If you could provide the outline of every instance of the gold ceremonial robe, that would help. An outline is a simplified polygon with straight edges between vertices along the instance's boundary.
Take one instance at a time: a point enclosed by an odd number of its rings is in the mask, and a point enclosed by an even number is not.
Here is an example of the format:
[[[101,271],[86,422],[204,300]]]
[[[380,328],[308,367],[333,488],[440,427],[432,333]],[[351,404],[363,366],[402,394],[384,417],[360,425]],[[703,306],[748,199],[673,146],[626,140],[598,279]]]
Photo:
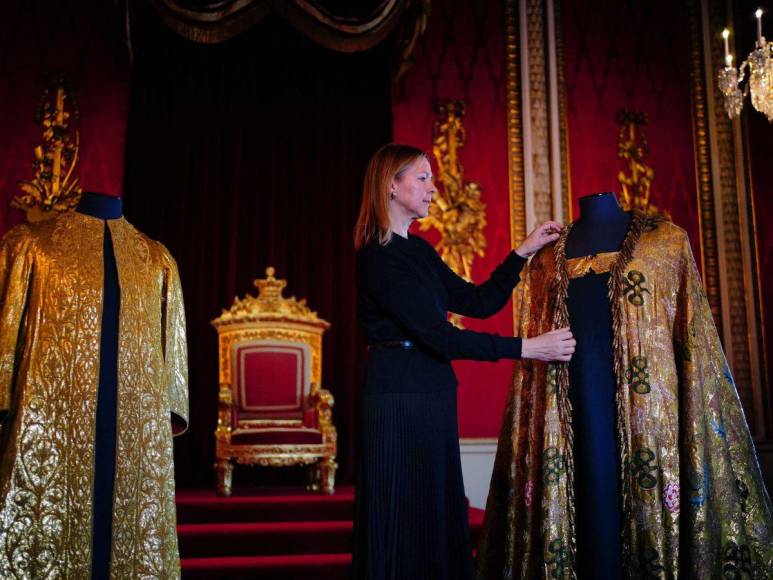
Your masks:
[[[103,243],[104,221],[75,212],[68,212],[45,222],[15,227],[0,242],[0,412],[6,414],[0,441],[0,578],[89,578],[91,571],[94,446],[104,274]],[[161,244],[147,238],[122,218],[109,221],[120,287],[117,401],[117,431],[111,571],[113,579],[180,577],[176,524],[170,413],[187,426],[187,355],[182,294],[175,262]]]
[[[628,578],[770,578],[773,573],[773,514],[742,408],[717,333],[685,232],[675,225],[636,213],[623,246],[613,261],[602,259],[572,260],[575,271],[607,264],[613,327],[614,372],[616,377],[617,439],[621,470],[623,568]],[[574,578],[576,541],[574,525],[573,443],[568,364],[524,360],[517,363],[501,432],[478,555],[479,579]],[[544,248],[530,263],[517,290],[520,294],[519,335],[532,336],[568,325],[567,295],[569,285],[565,249],[568,227],[554,246]]]

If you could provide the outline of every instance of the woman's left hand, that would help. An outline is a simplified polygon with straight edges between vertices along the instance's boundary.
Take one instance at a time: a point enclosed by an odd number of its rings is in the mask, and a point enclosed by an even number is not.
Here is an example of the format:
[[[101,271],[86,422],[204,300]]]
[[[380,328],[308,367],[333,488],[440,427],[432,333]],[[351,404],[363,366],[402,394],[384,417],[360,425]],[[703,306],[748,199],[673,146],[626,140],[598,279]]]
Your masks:
[[[529,258],[547,244],[552,242],[558,239],[563,228],[563,225],[554,221],[546,221],[531,232],[528,236],[516,250],[517,254],[524,258]]]

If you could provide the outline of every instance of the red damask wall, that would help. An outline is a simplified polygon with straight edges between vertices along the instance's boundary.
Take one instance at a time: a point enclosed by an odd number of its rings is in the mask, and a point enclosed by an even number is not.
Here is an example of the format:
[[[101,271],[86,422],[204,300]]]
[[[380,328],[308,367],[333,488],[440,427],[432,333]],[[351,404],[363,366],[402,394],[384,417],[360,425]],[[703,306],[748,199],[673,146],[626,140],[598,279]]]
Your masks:
[[[42,0],[8,3],[0,20],[0,234],[24,219],[22,212],[9,207],[10,200],[19,193],[17,181],[32,179],[33,148],[41,143],[42,130],[34,121],[35,110],[52,72],[65,73],[74,87],[80,107],[80,160],[77,172],[85,190],[121,195],[124,163],[124,147],[128,100],[128,49],[121,41],[120,14],[111,3],[94,0],[49,2]]]
[[[615,117],[621,109],[646,113],[648,121],[645,131],[650,150],[648,164],[655,170],[651,202],[670,213],[675,222],[688,231],[696,257],[700,262],[700,239],[693,148],[687,8],[660,0],[644,3],[617,3],[610,0],[595,3],[592,11],[581,0],[562,0],[560,6],[560,30],[563,42],[570,185],[574,218],[578,215],[578,198],[589,193],[620,190],[618,173],[627,167],[617,155],[619,125]],[[439,0],[433,3],[427,30],[417,47],[414,65],[396,89],[393,100],[393,138],[431,150],[434,100],[438,98],[462,98],[468,106],[464,124],[468,141],[461,153],[465,179],[477,181],[483,188],[483,201],[487,204],[486,257],[474,260],[473,278],[480,283],[510,249],[504,69],[504,2],[475,2],[468,0]],[[463,362],[454,364],[460,380],[460,433],[462,437],[496,437],[513,365],[508,360],[495,364]],[[512,334],[511,305],[488,321],[466,321],[467,328]]]
[[[645,132],[650,151],[647,164],[654,169],[651,200],[658,208],[667,210],[676,224],[688,231],[696,259],[700,260],[700,243],[697,196],[693,148],[688,35],[689,30],[686,3],[657,0],[633,3],[598,0],[590,10],[588,3],[581,0],[562,0],[561,7],[564,53],[571,188],[573,216],[578,216],[578,197],[596,192],[621,190],[617,174],[627,166],[617,155],[619,125],[616,120],[616,113],[622,109],[646,113],[648,121]]]
[[[393,137],[395,141],[412,144],[431,152],[434,117],[433,104],[437,98],[463,99],[467,108],[463,123],[466,130],[466,143],[460,154],[465,179],[480,184],[486,209],[487,226],[484,232],[487,242],[486,253],[483,258],[476,257],[473,264],[473,279],[481,283],[504,258],[510,248],[504,64],[504,23],[503,2],[476,2],[472,0],[438,0],[432,2],[432,12],[426,32],[417,47],[413,66],[395,89],[393,100]],[[462,361],[454,364],[460,382],[459,399],[460,436],[465,437],[497,437],[512,370],[512,362],[487,363]],[[509,303],[498,315],[483,321],[465,319],[465,326],[470,329],[512,335],[512,307]],[[436,232],[427,232],[427,239],[437,242]]]

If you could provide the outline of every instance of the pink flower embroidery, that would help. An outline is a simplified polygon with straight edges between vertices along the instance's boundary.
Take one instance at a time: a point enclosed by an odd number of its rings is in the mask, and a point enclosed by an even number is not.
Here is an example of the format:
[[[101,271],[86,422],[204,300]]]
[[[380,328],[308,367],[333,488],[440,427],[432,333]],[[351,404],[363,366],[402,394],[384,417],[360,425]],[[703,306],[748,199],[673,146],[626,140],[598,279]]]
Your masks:
[[[525,487],[525,503],[528,508],[532,505],[534,492],[534,484],[532,480],[527,480]]]
[[[678,512],[680,508],[680,487],[678,483],[669,483],[664,487],[663,496],[664,502],[668,510],[672,513]]]

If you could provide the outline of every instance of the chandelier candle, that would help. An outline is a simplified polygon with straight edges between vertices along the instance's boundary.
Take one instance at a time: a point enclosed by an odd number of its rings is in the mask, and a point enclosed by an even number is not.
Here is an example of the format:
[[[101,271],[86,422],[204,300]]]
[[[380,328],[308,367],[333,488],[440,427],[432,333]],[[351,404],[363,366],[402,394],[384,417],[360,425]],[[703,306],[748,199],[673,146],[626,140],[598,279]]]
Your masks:
[[[761,18],[763,13],[762,9],[758,8],[755,13],[757,20],[757,36],[758,46],[761,47],[764,45],[764,40],[762,35],[762,31]]]
[[[724,45],[725,61],[726,67],[732,66],[732,62],[733,58],[729,51],[729,31],[727,28],[722,31],[722,36],[724,40]]]

